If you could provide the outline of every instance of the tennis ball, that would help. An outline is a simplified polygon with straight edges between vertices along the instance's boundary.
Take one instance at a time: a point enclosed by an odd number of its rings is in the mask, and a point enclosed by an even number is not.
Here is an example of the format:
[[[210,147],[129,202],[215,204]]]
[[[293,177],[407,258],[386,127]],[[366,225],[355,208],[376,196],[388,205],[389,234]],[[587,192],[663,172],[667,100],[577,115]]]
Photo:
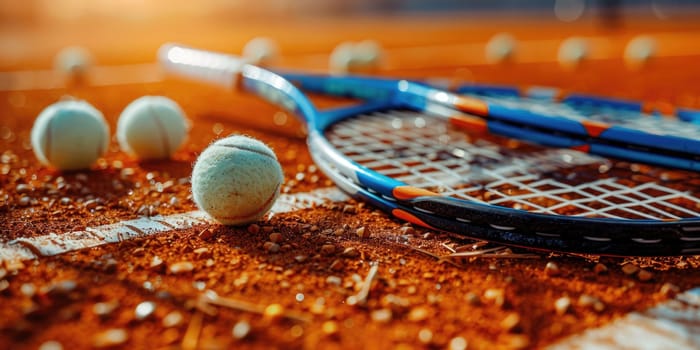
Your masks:
[[[362,67],[368,67],[370,68],[378,66],[383,54],[381,45],[377,42],[373,40],[363,40],[363,41],[356,43],[353,50],[353,64]]]
[[[657,43],[655,39],[649,36],[641,35],[631,39],[625,48],[624,55],[625,62],[629,68],[639,68],[645,65],[656,54],[657,48]]]
[[[558,52],[558,60],[561,66],[566,67],[576,67],[587,58],[589,51],[588,43],[585,39],[577,37],[570,37],[563,41],[560,46]]]
[[[191,182],[193,198],[198,207],[220,222],[226,225],[240,225],[256,221],[260,218],[271,208],[278,196],[284,178],[281,167],[273,151],[260,141],[246,136],[234,135],[217,141],[204,150],[196,161],[193,169]]]
[[[107,150],[109,139],[109,128],[101,112],[96,109],[85,101],[67,100],[55,103],[45,108],[38,116],[31,131],[31,142],[35,155],[42,164],[62,170],[72,170],[88,168]]]
[[[339,73],[346,73],[352,71],[368,71],[376,68],[380,65],[383,54],[382,46],[374,40],[364,40],[359,42],[344,42],[335,47],[330,56],[329,63],[329,67],[332,72]]]
[[[266,37],[256,37],[248,42],[243,49],[243,57],[250,59],[253,64],[264,65],[270,64],[278,55],[279,49],[275,41]]]
[[[124,152],[141,159],[162,159],[170,157],[185,142],[189,128],[189,123],[182,110],[177,103],[168,98],[160,96],[145,96],[135,100],[126,107],[120,116],[117,125],[117,138],[121,148]]]
[[[88,50],[82,47],[76,46],[69,46],[60,50],[56,55],[54,59],[54,69],[70,76],[77,77],[83,76],[90,67],[92,66],[93,60],[92,56]]]
[[[351,70],[352,63],[354,54],[354,43],[350,42],[343,42],[336,46],[333,50],[329,58],[329,68],[332,72],[339,73],[346,73]]]
[[[486,44],[485,53],[487,61],[491,63],[502,63],[511,60],[515,54],[517,42],[513,36],[507,33],[500,33],[493,36]]]

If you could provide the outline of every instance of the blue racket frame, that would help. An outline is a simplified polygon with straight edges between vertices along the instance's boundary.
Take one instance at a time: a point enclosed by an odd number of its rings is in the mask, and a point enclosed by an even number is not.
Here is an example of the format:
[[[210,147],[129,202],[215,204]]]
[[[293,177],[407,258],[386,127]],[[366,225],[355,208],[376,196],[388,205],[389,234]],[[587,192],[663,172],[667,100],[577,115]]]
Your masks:
[[[465,85],[456,89],[456,93],[477,98],[488,97],[535,101],[544,107],[555,110],[559,107],[566,107],[579,113],[578,118],[572,119],[562,114],[546,115],[523,108],[493,108],[490,118],[506,118],[516,123],[530,124],[548,127],[556,125],[555,129],[569,131],[578,135],[617,143],[621,142],[630,144],[635,150],[661,154],[668,152],[678,152],[695,161],[700,160],[700,111],[687,108],[677,108],[675,114],[664,116],[660,111],[650,108],[652,112],[645,112],[645,106],[643,102],[574,93],[566,94],[557,88],[538,87],[522,90],[515,87],[487,85]],[[671,135],[659,130],[648,132],[624,126],[597,121],[592,116],[607,115],[621,121],[639,119],[655,120],[662,124],[673,126],[676,131],[690,128],[694,133],[694,138]],[[625,153],[607,155],[628,159],[632,159]],[[616,151],[603,151],[593,148],[588,152],[599,154]],[[646,162],[653,162],[653,155],[646,159],[637,159]],[[698,168],[681,167],[690,170],[698,170]],[[587,120],[595,123],[586,125]],[[606,145],[602,143],[598,147]],[[590,147],[596,147],[595,143]]]
[[[310,153],[314,161],[324,173],[340,188],[354,198],[365,201],[386,212],[405,220],[410,216],[409,220],[422,226],[445,231],[461,238],[476,239],[517,247],[538,250],[546,252],[553,251],[572,253],[593,254],[611,256],[668,256],[700,254],[700,240],[657,239],[653,240],[633,239],[615,239],[590,236],[582,236],[577,239],[565,238],[559,235],[523,233],[519,231],[505,231],[494,227],[489,224],[483,225],[455,220],[440,216],[430,215],[424,212],[402,204],[392,199],[383,197],[371,189],[362,186],[341,173],[331,165],[335,162],[324,159],[324,151],[312,149]]]

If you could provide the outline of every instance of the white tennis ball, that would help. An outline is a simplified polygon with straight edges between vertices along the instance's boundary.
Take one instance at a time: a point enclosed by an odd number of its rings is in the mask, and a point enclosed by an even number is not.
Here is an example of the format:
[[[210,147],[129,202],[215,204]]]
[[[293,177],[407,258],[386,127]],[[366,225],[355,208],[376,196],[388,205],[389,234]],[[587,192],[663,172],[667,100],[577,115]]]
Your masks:
[[[507,61],[513,58],[516,50],[516,39],[511,35],[507,33],[500,33],[495,35],[487,42],[485,50],[485,55],[488,62],[495,63],[499,63]]]
[[[124,152],[141,159],[163,159],[172,156],[179,147],[185,142],[189,129],[189,123],[184,113],[177,103],[170,99],[162,96],[144,96],[135,100],[126,107],[120,116],[117,125],[117,138],[121,148]]]
[[[355,44],[353,50],[353,56],[352,63],[357,66],[362,67],[376,67],[379,63],[383,54],[382,51],[381,45],[377,42],[373,40],[364,40]]]
[[[54,68],[58,71],[71,76],[78,77],[84,75],[88,69],[92,66],[93,60],[92,56],[88,50],[82,47],[76,46],[70,46],[64,48],[57,53],[54,60]]]
[[[40,162],[47,166],[51,166],[60,170],[72,170],[89,168],[107,150],[109,139],[109,127],[101,113],[85,101],[68,100],[54,103],[43,110],[37,118],[31,131],[31,141],[34,153]]]
[[[373,69],[379,66],[383,53],[381,45],[377,42],[373,40],[365,40],[358,42],[344,42],[335,47],[330,56],[329,66],[331,71],[338,73],[346,73],[352,71],[364,71]]]
[[[565,67],[574,67],[578,65],[588,57],[589,53],[589,47],[587,42],[585,39],[577,37],[571,37],[564,40],[561,44],[558,51],[558,60],[560,64]]]
[[[624,58],[628,66],[635,68],[640,67],[647,63],[656,53],[657,49],[657,43],[655,39],[648,36],[642,35],[634,38],[627,44],[624,53]]]
[[[352,61],[354,57],[354,43],[350,42],[342,42],[334,48],[332,52],[329,59],[329,68],[332,72],[339,73],[348,73],[351,69]]]
[[[277,43],[272,39],[265,37],[258,37],[249,41],[243,48],[242,56],[250,59],[253,64],[265,65],[268,64],[278,56],[279,50]]]
[[[284,178],[282,169],[273,151],[263,143],[250,137],[235,135],[217,141],[204,150],[197,160],[194,166],[191,180],[193,199],[199,208],[221,223],[228,225],[240,225],[256,221],[260,218],[271,208],[278,196]]]

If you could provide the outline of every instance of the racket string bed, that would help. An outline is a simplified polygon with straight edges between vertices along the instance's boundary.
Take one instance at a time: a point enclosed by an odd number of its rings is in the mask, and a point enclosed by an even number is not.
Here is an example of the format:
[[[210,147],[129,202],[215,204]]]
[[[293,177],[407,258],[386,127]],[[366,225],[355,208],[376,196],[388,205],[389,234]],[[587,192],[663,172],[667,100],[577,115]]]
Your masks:
[[[700,216],[700,202],[693,193],[697,186],[686,189],[673,188],[673,180],[665,183],[651,176],[642,176],[639,182],[610,175],[618,171],[609,160],[570,150],[552,150],[510,141],[500,144],[484,139],[473,140],[461,130],[454,130],[445,123],[418,112],[403,111],[358,116],[349,123],[337,123],[327,134],[329,141],[341,152],[360,164],[411,186],[432,190],[446,196],[546,214],[621,219],[673,220]],[[631,171],[621,171],[626,176]]]
[[[461,238],[482,239],[493,242],[519,247],[546,251],[551,250],[575,253],[597,254],[617,256],[642,255],[648,256],[690,254],[696,254],[700,252],[700,239],[691,238],[678,240],[632,238],[628,240],[596,236],[583,236],[576,239],[570,239],[556,233],[535,232],[535,235],[510,230],[510,228],[491,224],[484,226],[477,225],[459,218],[443,219],[428,212],[416,209],[412,215],[425,220],[430,224],[452,233]],[[372,203],[382,209],[393,212],[397,209],[411,211],[409,208],[400,209],[401,204],[397,204],[373,190],[364,186],[345,175],[330,160],[326,159],[324,153],[317,149],[312,145],[311,154],[320,169],[344,190]]]

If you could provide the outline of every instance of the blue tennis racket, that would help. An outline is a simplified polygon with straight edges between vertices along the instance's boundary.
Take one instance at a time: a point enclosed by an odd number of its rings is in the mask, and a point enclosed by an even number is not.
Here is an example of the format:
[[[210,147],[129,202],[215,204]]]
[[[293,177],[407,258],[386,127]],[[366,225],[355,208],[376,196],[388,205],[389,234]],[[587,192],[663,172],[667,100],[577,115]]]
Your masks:
[[[611,255],[665,255],[700,253],[700,200],[697,195],[700,184],[700,174],[608,159],[572,149],[571,144],[611,145],[615,148],[626,148],[627,141],[614,141],[588,135],[579,139],[576,133],[535,125],[540,122],[515,122],[515,117],[492,116],[492,112],[514,96],[460,96],[422,84],[401,80],[295,74],[279,74],[251,65],[236,57],[167,44],[160,50],[160,59],[167,71],[227,87],[246,90],[299,116],[307,125],[310,152],[316,163],[341,188],[376,205],[402,220],[463,236],[528,248]],[[691,169],[697,169],[697,161],[690,156],[694,139],[668,135],[672,140],[687,139],[682,152],[654,146],[648,150]],[[301,90],[338,97],[350,97],[361,102],[349,106],[320,111]],[[559,148],[545,147],[496,134],[511,136]],[[528,111],[511,105],[507,107],[521,115]]]

